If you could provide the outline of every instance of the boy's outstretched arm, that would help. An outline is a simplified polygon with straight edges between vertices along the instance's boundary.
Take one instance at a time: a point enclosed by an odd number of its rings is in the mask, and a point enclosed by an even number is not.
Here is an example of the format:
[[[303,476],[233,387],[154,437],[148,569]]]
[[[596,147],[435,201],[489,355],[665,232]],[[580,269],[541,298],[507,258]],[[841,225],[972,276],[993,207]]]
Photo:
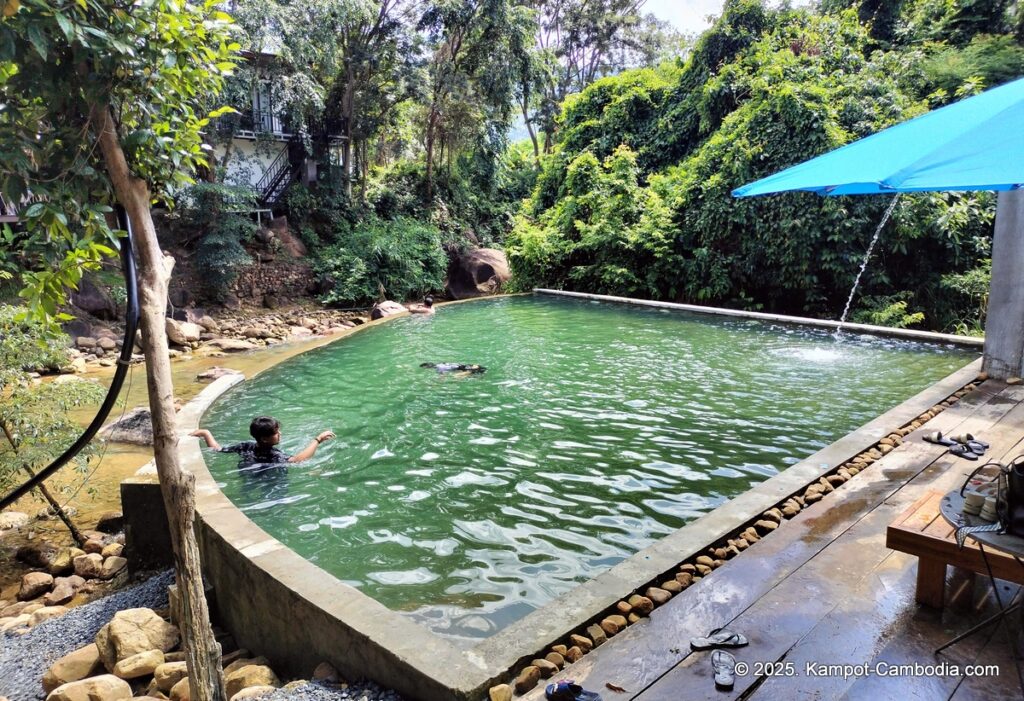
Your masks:
[[[321,443],[335,437],[334,433],[328,430],[320,433],[308,446],[298,453],[288,459],[288,463],[296,463],[301,462],[310,458],[315,454],[318,447]]]
[[[198,429],[188,434],[191,436],[203,438],[205,440],[207,447],[211,448],[215,450],[220,450],[221,447],[215,439],[210,431],[206,429]]]

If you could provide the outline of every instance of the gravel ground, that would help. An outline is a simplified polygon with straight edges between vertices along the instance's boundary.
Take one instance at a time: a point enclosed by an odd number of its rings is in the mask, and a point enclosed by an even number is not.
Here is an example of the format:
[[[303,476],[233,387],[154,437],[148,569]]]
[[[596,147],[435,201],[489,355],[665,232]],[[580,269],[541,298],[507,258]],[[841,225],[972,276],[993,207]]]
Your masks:
[[[167,606],[167,587],[174,582],[173,572],[168,571],[91,603],[72,609],[61,617],[44,622],[20,636],[0,635],[0,696],[6,696],[12,701],[37,701],[44,698],[40,680],[51,664],[64,655],[93,641],[98,630],[120,610],[139,607],[158,608]],[[261,698],[270,701],[403,701],[397,692],[385,689],[371,682],[349,684],[344,690],[310,683],[289,691],[281,690]]]
[[[0,636],[0,695],[5,695],[12,701],[33,701],[44,697],[41,682],[42,676],[52,663],[64,655],[93,641],[98,630],[110,620],[118,610],[141,607],[158,608],[167,606],[167,588],[174,580],[172,572],[165,572],[137,585],[127,588],[88,604],[74,608],[62,616],[42,623],[20,636]]]

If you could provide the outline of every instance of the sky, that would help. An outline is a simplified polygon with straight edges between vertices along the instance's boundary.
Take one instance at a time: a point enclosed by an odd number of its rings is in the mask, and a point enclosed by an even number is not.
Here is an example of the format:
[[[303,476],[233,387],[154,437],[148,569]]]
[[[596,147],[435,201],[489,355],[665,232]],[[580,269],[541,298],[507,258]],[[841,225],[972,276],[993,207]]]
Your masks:
[[[724,0],[646,0],[642,11],[652,13],[660,19],[670,22],[677,29],[688,34],[700,33],[710,25],[706,18],[710,15],[720,15]]]

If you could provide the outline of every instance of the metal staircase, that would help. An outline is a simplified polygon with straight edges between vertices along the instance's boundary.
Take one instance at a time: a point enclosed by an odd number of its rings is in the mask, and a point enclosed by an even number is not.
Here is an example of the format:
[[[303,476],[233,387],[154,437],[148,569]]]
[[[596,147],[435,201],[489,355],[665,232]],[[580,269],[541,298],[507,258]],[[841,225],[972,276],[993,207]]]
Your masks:
[[[261,207],[273,210],[279,205],[282,197],[289,186],[299,178],[304,153],[301,141],[293,138],[272,163],[256,186]]]

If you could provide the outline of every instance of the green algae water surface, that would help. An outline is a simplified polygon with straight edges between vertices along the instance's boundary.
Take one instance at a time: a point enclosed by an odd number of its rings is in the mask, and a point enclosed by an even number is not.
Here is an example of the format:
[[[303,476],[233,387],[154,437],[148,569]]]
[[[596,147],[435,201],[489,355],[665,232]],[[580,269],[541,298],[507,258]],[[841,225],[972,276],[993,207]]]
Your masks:
[[[405,611],[441,634],[486,637],[695,518],[822,448],[969,362],[976,354],[952,348],[846,335],[838,344],[827,332],[744,320],[547,297],[516,297],[443,307],[435,315],[396,319],[285,362],[228,392],[208,413],[203,423],[223,444],[246,439],[251,417],[267,413],[282,421],[282,449],[294,454],[325,428],[338,433],[311,461],[258,474],[238,470],[237,455],[206,452],[207,461],[227,496],[263,529],[325,570],[393,609]],[[477,363],[487,371],[460,378],[419,367],[424,362]]]

